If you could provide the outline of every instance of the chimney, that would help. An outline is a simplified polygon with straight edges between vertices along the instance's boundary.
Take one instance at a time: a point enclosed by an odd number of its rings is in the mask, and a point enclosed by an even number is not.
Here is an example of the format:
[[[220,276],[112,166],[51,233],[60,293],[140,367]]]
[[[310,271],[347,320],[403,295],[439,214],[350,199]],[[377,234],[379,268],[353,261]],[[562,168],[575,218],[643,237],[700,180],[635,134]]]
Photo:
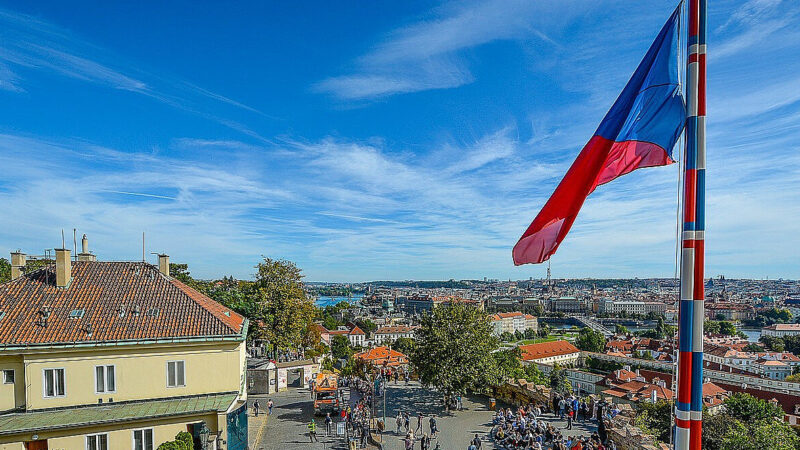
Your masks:
[[[158,257],[159,270],[163,275],[168,276],[170,275],[169,264],[169,256],[165,254],[159,254]]]
[[[70,249],[55,249],[56,257],[56,286],[62,288],[66,288],[71,281],[71,266]]]
[[[81,253],[78,254],[78,261],[96,261],[96,256],[89,252],[88,241],[86,234],[83,234],[81,241],[81,249],[82,247]]]
[[[11,253],[11,280],[19,278],[22,274],[26,265],[26,254],[16,251]]]

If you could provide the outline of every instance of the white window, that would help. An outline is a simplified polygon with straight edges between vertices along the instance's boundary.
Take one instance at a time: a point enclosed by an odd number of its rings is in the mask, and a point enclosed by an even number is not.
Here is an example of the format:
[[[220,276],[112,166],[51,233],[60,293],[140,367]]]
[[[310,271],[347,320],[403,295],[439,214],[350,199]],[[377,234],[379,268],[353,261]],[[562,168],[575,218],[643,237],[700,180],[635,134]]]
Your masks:
[[[102,366],[95,366],[95,393],[111,393],[116,391],[115,369],[115,365],[106,365]]]
[[[167,364],[167,387],[181,387],[185,386],[185,366],[184,361],[169,361]]]
[[[108,435],[104,433],[103,434],[87,435],[86,438],[86,450],[108,450]]]
[[[44,369],[43,373],[44,377],[44,397],[61,397],[65,396],[65,373],[63,368],[57,369]]]
[[[152,427],[147,429],[133,430],[133,450],[153,450],[153,431]]]
[[[16,371],[8,369],[10,370],[3,370],[3,383],[6,384],[14,384],[15,380],[15,372]]]

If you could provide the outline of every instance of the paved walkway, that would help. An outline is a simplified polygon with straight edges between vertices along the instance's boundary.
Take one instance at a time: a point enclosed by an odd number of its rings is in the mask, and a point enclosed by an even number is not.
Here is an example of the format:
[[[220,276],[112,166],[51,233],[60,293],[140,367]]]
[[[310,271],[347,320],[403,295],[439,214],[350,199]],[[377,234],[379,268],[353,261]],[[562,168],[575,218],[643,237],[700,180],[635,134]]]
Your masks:
[[[342,449],[346,448],[341,438],[331,437],[325,438],[324,417],[315,417],[319,442],[310,443],[307,425],[313,416],[313,405],[309,389],[298,388],[266,396],[249,396],[248,403],[250,407],[249,428],[249,450],[323,449]],[[256,417],[252,413],[252,404],[255,399],[259,400],[262,411],[266,413],[266,405],[269,398],[273,400],[274,406],[272,415],[268,416],[263,413]]]
[[[429,433],[428,418],[432,415],[437,419],[438,437],[431,446],[440,445],[441,450],[462,450],[467,448],[471,439],[477,434],[484,442],[483,449],[495,447],[488,437],[493,413],[489,408],[488,399],[478,396],[463,398],[463,410],[445,414],[441,397],[438,393],[412,382],[407,386],[402,383],[398,385],[390,384],[387,389],[386,414],[387,429],[384,433],[384,450],[404,450],[404,446],[402,440],[405,436],[405,428],[400,433],[396,432],[396,416],[398,411],[407,412],[411,415],[411,429],[417,429],[417,415],[420,411],[426,416],[423,422],[422,430],[415,434]],[[566,430],[566,421],[562,421],[548,414],[543,419],[559,428],[563,436],[588,436],[596,429],[596,425],[587,420],[586,424],[575,423],[572,430]],[[381,417],[383,405],[380,401],[380,406],[376,415]],[[419,442],[414,447],[419,450]]]

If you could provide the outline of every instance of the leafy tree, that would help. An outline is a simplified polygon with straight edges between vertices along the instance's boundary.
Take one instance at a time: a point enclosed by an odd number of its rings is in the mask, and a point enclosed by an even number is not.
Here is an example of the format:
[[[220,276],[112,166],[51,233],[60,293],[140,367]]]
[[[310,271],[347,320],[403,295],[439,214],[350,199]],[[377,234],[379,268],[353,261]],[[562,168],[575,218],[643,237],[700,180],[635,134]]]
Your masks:
[[[788,382],[799,383],[800,383],[800,373],[796,373],[786,377],[784,381]]]
[[[0,283],[4,283],[10,281],[11,277],[11,265],[9,261],[4,258],[0,258]]]
[[[256,267],[258,270],[254,284],[254,293],[257,304],[256,317],[263,326],[259,329],[261,336],[279,349],[307,347],[314,345],[319,339],[315,329],[313,320],[317,311],[311,300],[307,298],[303,288],[301,271],[294,263],[284,260],[275,260],[265,257]]]
[[[724,404],[728,415],[739,420],[746,423],[767,419],[781,419],[784,413],[780,406],[764,401],[746,393],[734,393],[724,401]]]
[[[502,378],[521,379],[538,384],[547,385],[549,380],[540,370],[533,365],[523,365],[521,358],[521,351],[518,346],[513,348],[496,351],[492,354],[495,359],[497,366]]]
[[[771,351],[780,352],[784,351],[785,346],[783,338],[779,337],[769,336],[761,336],[759,340],[761,342]]]
[[[706,320],[704,324],[704,332],[707,334],[720,334],[720,322],[713,321],[709,320]]]
[[[650,434],[654,435],[660,442],[669,442],[673,422],[671,414],[672,407],[670,402],[664,400],[660,400],[655,403],[641,402],[636,405],[637,413],[635,420],[637,425]]]
[[[557,363],[555,363],[549,377],[549,384],[552,390],[562,395],[570,395],[572,392],[572,387],[567,377],[566,370]]]
[[[676,331],[676,327],[669,325],[667,325],[662,317],[659,317],[655,328],[647,330],[639,334],[643,337],[655,339],[663,339],[674,336]]]
[[[755,343],[751,343],[743,347],[743,351],[748,352],[760,352],[765,351],[763,347]]]
[[[503,332],[500,336],[500,338],[502,342],[511,342],[515,340],[515,338],[513,334],[507,331]]]
[[[437,388],[444,396],[446,406],[451,396],[457,393],[464,393],[469,390],[478,391],[497,384],[501,378],[492,352],[498,348],[498,341],[492,334],[493,327],[487,315],[476,308],[461,304],[451,304],[437,307],[422,316],[417,334],[417,344],[410,358],[423,384]]]
[[[575,346],[584,351],[600,353],[604,351],[606,341],[602,333],[595,331],[588,327],[584,327],[580,332],[575,342]]]
[[[795,450],[800,448],[800,438],[789,425],[779,420],[761,420],[753,423],[741,422],[737,425],[732,427],[726,435],[722,443],[721,450],[761,450],[765,449],[776,450]]]
[[[630,333],[629,329],[623,325],[619,324],[615,324],[615,334],[620,335],[629,335]]]
[[[633,355],[634,359],[635,358],[646,360],[652,360],[654,359],[651,353],[647,351],[641,350],[643,351],[635,351]]]
[[[551,326],[547,324],[542,324],[538,329],[539,338],[540,337],[545,337],[549,336],[552,330]]]
[[[377,330],[377,326],[374,322],[367,318],[360,318],[355,321],[356,325],[364,331],[366,332],[368,337],[375,331]]]
[[[342,335],[337,335],[332,338],[331,343],[331,350],[332,356],[336,359],[345,359],[350,357],[354,352],[347,337]]]
[[[416,342],[413,338],[401,337],[396,339],[392,345],[391,344],[392,349],[397,351],[406,355],[410,355],[413,353],[416,346]]]

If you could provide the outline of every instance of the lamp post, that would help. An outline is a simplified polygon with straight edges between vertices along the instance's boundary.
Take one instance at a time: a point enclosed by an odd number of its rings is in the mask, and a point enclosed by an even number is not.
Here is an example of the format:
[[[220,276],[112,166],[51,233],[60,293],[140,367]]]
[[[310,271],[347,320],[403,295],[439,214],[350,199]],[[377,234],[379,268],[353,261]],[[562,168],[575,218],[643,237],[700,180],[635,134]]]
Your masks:
[[[206,450],[210,432],[209,428],[206,426],[205,422],[201,422],[200,425],[200,430],[199,432],[201,440],[201,446],[202,450]]]

